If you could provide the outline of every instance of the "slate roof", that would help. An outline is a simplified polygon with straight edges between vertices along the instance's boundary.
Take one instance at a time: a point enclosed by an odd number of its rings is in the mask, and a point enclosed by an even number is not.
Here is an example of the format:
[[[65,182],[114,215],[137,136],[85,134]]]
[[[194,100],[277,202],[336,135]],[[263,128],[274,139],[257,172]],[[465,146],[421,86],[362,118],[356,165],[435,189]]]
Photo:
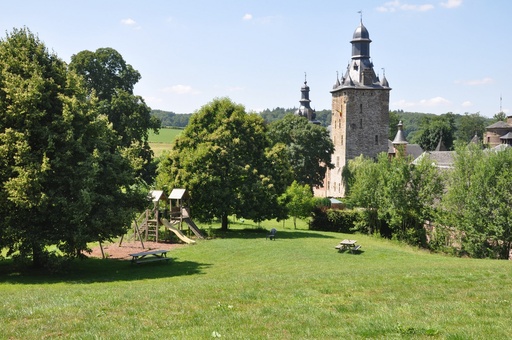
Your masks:
[[[417,165],[424,157],[428,157],[436,167],[446,169],[453,167],[455,151],[425,151],[418,157],[413,161],[413,164]]]
[[[507,129],[512,128],[512,125],[509,124],[503,121],[499,121],[491,125],[486,127],[486,129],[503,129],[503,128]]]

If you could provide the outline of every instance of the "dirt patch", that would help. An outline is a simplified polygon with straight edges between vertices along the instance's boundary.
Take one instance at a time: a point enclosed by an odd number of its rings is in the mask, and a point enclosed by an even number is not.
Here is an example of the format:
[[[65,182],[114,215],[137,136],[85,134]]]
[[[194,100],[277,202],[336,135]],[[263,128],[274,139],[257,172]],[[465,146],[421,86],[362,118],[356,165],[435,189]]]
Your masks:
[[[118,242],[114,243],[103,244],[103,250],[106,258],[117,259],[131,259],[130,254],[144,251],[155,250],[169,250],[185,246],[184,244],[180,244],[156,242],[144,242],[144,248],[142,248],[140,241],[136,242],[132,241],[126,242],[124,240],[120,247]],[[92,253],[86,255],[90,257],[102,258],[101,248],[99,246],[92,248]]]

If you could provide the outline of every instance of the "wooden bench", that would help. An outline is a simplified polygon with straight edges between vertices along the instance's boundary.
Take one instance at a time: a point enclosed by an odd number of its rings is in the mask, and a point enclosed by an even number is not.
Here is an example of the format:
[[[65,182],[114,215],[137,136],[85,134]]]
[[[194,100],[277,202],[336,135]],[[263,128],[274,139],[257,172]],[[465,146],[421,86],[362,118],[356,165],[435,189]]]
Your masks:
[[[358,245],[350,249],[352,253],[356,253],[361,247],[361,245]]]
[[[168,250],[154,250],[152,251],[148,251],[131,254],[128,255],[132,256],[132,258],[131,262],[134,263],[138,264],[159,261],[170,261],[168,260],[172,259],[167,257]],[[150,257],[145,257],[147,256],[152,256]]]

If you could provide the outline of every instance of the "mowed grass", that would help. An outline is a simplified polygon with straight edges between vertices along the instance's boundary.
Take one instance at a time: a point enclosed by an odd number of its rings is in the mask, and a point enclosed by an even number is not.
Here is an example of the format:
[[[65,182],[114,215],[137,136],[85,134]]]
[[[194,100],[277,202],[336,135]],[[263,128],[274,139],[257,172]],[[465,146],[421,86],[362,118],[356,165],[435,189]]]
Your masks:
[[[510,261],[498,261],[455,258],[431,254],[392,242],[366,236],[288,229],[283,229],[282,224],[261,224],[267,229],[278,226],[276,241],[265,240],[266,232],[260,231],[247,223],[235,225],[225,234],[214,228],[217,238],[200,241],[195,245],[172,250],[170,254],[174,261],[132,265],[127,261],[92,259],[77,262],[69,273],[57,275],[22,274],[9,271],[5,263],[0,265],[1,320],[0,339],[62,338],[169,339],[202,339],[220,336],[227,339],[331,339],[338,338],[361,339],[427,338],[450,339],[507,339],[512,333],[512,270]],[[333,248],[342,238],[356,238],[363,247],[360,254],[339,253]]]
[[[156,134],[152,131],[149,132],[149,144],[155,155],[156,158],[166,151],[170,150],[175,139],[180,135],[183,130],[181,129],[165,128],[160,129],[158,134]]]

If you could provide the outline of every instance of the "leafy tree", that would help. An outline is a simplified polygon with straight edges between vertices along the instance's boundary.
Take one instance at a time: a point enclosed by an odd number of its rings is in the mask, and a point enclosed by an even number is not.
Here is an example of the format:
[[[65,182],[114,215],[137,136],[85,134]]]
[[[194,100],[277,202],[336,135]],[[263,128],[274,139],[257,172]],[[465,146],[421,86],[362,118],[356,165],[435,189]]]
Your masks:
[[[512,164],[512,150],[509,148],[499,152],[483,150],[477,145],[459,145],[456,150],[455,167],[449,178],[448,192],[442,202],[443,214],[443,225],[455,228],[458,232],[462,252],[474,257],[486,257],[508,259],[512,241],[512,183],[510,179],[512,175],[510,164]]]
[[[68,72],[65,63],[55,55],[49,53],[43,43],[27,29],[16,29],[0,42],[0,247],[9,247],[9,254],[18,250],[23,257],[31,257],[35,266],[44,266],[46,245],[56,245],[68,255],[75,256],[86,250],[88,242],[108,239],[123,234],[134,209],[144,204],[144,196],[133,189],[134,172],[128,160],[117,146],[118,138],[104,117],[97,112],[97,99],[86,92],[81,79],[73,72]]]
[[[148,142],[148,131],[152,128],[156,133],[160,125],[159,120],[150,114],[151,110],[145,103],[142,97],[133,94],[133,89],[136,83],[140,80],[141,76],[131,65],[127,64],[121,55],[115,50],[111,48],[100,48],[94,52],[85,50],[71,57],[70,69],[83,76],[88,90],[90,94],[94,93],[99,99],[98,110],[107,116],[112,124],[114,129],[121,138],[121,145],[128,149],[127,154],[131,155],[133,165],[138,167],[139,176],[147,182],[151,181],[154,175],[155,167],[152,163],[153,154]]]
[[[331,155],[334,151],[334,147],[328,132],[325,128],[308,122],[304,117],[289,114],[282,119],[274,122],[270,125],[268,135],[274,144],[281,143],[286,144],[288,156],[294,173],[294,179],[301,185],[307,184],[311,187],[322,186],[327,168],[333,168],[331,161]]]
[[[285,153],[284,144],[271,145],[263,119],[258,114],[247,114],[243,106],[233,103],[229,98],[219,98],[205,105],[193,115],[189,123],[175,143],[169,154],[162,160],[158,170],[157,185],[163,188],[186,187],[191,193],[192,208],[195,216],[207,221],[215,217],[221,218],[222,229],[228,229],[228,215],[234,215],[258,221],[284,216],[277,202],[279,196],[284,192],[291,181],[291,174]]]
[[[378,211],[379,211],[381,198],[383,194],[382,178],[378,164],[373,160],[362,155],[349,161],[343,170],[343,178],[346,180],[345,185],[347,189],[346,193],[349,198],[349,205],[363,208],[361,215],[362,217],[357,229],[368,234],[381,233],[381,222]]]
[[[380,217],[385,220],[392,231],[395,237],[408,243],[416,245],[426,246],[426,232],[424,225],[426,221],[432,221],[434,217],[434,204],[442,195],[443,182],[437,169],[431,165],[431,161],[426,157],[421,160],[419,164],[414,166],[410,164],[411,159],[396,157],[389,161],[385,154],[381,154],[378,161],[383,175],[383,193],[379,211]]]
[[[486,126],[489,121],[488,119],[482,116],[478,112],[473,114],[466,113],[458,119],[457,124],[457,129],[455,134],[455,138],[462,141],[466,143],[470,142],[472,138],[476,135],[482,140],[484,134],[486,130]]]
[[[439,199],[442,193],[442,181],[436,169],[426,157],[417,166],[411,166],[409,158],[397,157],[390,160],[386,154],[382,153],[378,157],[377,161],[360,157],[349,163],[352,177],[352,183],[349,190],[351,204],[363,208],[363,218],[359,230],[371,233],[383,233],[382,226],[382,221],[389,227],[394,237],[412,244],[426,245],[425,231],[423,227],[425,221],[431,221],[434,216],[434,202]]]
[[[506,121],[507,115],[502,111],[500,111],[500,112],[494,115],[493,118],[492,122],[505,121]]]
[[[296,230],[296,218],[306,218],[311,215],[311,213],[314,207],[315,203],[311,189],[308,185],[300,185],[295,179],[292,184],[287,188],[285,193],[280,197],[280,201],[285,204],[288,214],[293,217],[294,227]]]
[[[430,151],[435,150],[441,138],[445,147],[449,150],[452,148],[456,129],[455,126],[455,116],[451,113],[447,113],[440,116],[424,116],[421,121],[420,128],[418,132],[410,142],[413,143],[417,143],[425,150]]]

